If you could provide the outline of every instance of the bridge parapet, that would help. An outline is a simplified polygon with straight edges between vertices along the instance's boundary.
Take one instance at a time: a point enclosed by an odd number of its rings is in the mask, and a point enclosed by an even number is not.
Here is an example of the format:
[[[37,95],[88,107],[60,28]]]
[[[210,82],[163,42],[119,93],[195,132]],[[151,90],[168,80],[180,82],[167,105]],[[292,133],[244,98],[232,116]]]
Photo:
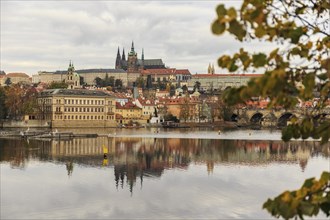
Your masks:
[[[246,123],[258,124],[268,126],[275,126],[273,125],[285,126],[288,120],[293,116],[297,117],[298,118],[302,118],[304,114],[313,112],[313,108],[296,108],[288,110],[284,109],[239,109],[237,112],[239,121]],[[330,108],[324,108],[320,114],[324,114],[327,116],[325,117],[330,117]]]

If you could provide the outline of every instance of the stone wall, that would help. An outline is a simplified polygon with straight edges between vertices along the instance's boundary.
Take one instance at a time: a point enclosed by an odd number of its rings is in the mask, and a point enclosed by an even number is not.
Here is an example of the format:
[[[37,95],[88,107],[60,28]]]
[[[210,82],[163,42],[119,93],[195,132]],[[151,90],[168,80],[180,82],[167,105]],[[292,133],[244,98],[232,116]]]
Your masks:
[[[0,127],[5,128],[15,128],[24,127],[29,128],[27,127],[36,128],[49,128],[51,127],[51,123],[47,121],[39,120],[31,120],[19,121],[9,120],[11,121],[6,121],[0,122]]]
[[[57,121],[52,121],[52,128],[88,128],[107,127],[116,127],[117,125],[116,123],[112,121],[98,120],[55,120]]]

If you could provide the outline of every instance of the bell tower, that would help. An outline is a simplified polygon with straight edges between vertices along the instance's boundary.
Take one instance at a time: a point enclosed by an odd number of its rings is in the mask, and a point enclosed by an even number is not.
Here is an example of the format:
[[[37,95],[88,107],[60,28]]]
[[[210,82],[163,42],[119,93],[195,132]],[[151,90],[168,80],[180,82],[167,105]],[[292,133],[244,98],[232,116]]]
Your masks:
[[[127,72],[137,72],[138,70],[137,65],[138,67],[137,63],[138,64],[137,54],[134,50],[134,42],[132,41],[131,51],[128,53],[127,64]]]

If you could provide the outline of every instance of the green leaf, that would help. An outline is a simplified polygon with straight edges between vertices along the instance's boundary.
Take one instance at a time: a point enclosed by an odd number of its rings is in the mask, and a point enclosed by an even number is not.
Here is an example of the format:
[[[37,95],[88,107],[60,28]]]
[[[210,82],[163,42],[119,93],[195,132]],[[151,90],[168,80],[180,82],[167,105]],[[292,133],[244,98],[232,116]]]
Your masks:
[[[330,215],[330,201],[326,202],[325,202],[321,204],[320,203],[320,208],[326,215],[328,218]]]
[[[228,63],[231,61],[231,57],[227,55],[224,55],[218,59],[218,65],[223,68],[227,68]]]
[[[317,76],[319,79],[324,81],[327,80],[328,77],[326,73],[318,75]]]
[[[289,34],[289,38],[291,38],[291,42],[295,44],[297,44],[298,43],[300,38],[304,33],[302,27],[298,27],[298,28],[291,30],[290,30]]]
[[[315,179],[316,178],[308,178],[310,179],[306,179],[302,187],[311,188],[313,186]]]
[[[224,17],[227,13],[227,11],[224,5],[222,4],[220,4],[216,9],[217,14],[219,18],[220,18]]]
[[[255,33],[256,37],[261,38],[265,35],[267,34],[267,32],[262,25],[260,25],[255,29]]]
[[[279,48],[274,49],[272,52],[271,52],[269,56],[269,60],[273,59],[277,54],[279,50]]]
[[[237,16],[236,9],[232,7],[228,9],[227,14],[229,16],[230,20],[235,19],[236,19]]]
[[[265,54],[261,53],[253,55],[253,65],[256,67],[261,67],[265,65],[267,61],[266,59],[267,57]]]
[[[326,183],[329,181],[330,181],[330,172],[327,172],[325,171],[321,174],[320,181],[322,181]]]
[[[217,35],[219,35],[223,33],[225,31],[226,27],[225,23],[221,23],[217,20],[215,21],[214,21],[211,27],[212,32]]]
[[[315,208],[313,204],[309,203],[310,202],[301,201],[300,206],[300,208],[299,206],[301,212],[303,215],[312,216],[314,212],[314,208]]]
[[[227,67],[227,69],[231,72],[233,72],[237,70],[238,68],[239,67],[235,64],[236,62],[235,58],[234,60],[233,58],[229,63]]]
[[[231,21],[230,20],[228,31],[233,34],[234,34],[241,42],[246,34],[246,31],[240,23],[235,19]]]

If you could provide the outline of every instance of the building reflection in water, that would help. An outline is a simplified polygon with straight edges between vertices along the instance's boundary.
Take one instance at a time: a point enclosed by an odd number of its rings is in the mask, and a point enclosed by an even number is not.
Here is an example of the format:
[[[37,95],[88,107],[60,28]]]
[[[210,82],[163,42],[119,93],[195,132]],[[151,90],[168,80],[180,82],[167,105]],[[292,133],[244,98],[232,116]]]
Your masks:
[[[267,166],[268,164],[285,163],[299,164],[302,170],[304,170],[310,158],[319,156],[328,158],[330,153],[330,144],[328,143],[322,146],[317,142],[308,141],[302,142],[295,141],[286,143],[279,141],[226,140],[212,139],[172,139],[119,137],[105,138],[93,138],[62,140],[31,140],[28,142],[23,139],[0,139],[0,163],[10,163],[11,167],[24,169],[27,165],[29,160],[51,161],[55,163],[60,163],[65,164],[69,176],[73,175],[74,165],[98,167],[103,168],[114,168],[114,179],[117,189],[124,189],[125,182],[132,194],[133,188],[138,180],[142,188],[144,178],[159,178],[166,169],[188,169],[189,164],[205,164],[207,173],[211,175],[216,165],[225,165]],[[104,151],[103,147],[107,147],[107,157],[104,157]]]

